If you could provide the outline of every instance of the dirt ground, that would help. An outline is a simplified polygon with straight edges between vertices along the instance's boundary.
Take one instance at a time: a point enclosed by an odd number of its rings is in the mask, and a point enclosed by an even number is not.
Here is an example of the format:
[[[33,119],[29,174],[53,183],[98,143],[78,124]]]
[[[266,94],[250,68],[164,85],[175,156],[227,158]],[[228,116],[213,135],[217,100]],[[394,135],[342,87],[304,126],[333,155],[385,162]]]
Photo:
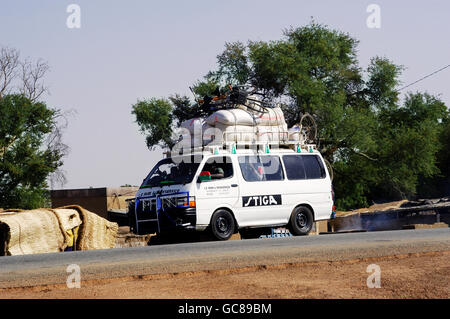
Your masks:
[[[168,298],[172,299],[183,298],[299,298],[443,298],[448,299],[450,295],[450,251],[418,254],[335,262],[311,263],[253,267],[241,269],[192,273],[167,274],[116,279],[105,281],[81,282],[81,288],[68,289],[64,286],[54,286],[0,290],[0,298]],[[367,278],[371,274],[365,271],[370,264],[377,264],[381,270],[381,288],[367,288]]]

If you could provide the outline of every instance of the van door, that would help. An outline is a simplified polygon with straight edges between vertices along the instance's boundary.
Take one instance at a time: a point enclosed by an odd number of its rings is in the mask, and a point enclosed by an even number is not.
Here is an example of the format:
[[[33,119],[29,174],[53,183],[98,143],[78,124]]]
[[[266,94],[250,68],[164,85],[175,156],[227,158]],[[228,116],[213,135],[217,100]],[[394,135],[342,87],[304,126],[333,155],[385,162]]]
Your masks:
[[[196,185],[197,219],[197,225],[208,225],[213,213],[217,208],[226,207],[233,211],[239,199],[239,193],[238,180],[236,174],[236,170],[230,156],[214,156],[206,159],[201,165],[200,175],[206,176],[210,176],[210,180],[204,181],[199,181],[197,178]]]
[[[279,156],[273,155],[243,155],[238,157],[240,171],[240,191],[241,201],[239,211],[241,222],[240,226],[253,226],[276,225],[285,223],[287,211],[283,201],[284,174]]]

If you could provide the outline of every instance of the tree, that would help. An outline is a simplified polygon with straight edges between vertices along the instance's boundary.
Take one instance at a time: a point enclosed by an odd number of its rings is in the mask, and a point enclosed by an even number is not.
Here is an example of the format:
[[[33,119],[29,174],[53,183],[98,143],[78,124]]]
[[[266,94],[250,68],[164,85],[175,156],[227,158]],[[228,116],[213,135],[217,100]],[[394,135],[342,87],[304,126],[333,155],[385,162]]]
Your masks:
[[[0,207],[7,208],[20,208],[29,209],[38,207],[49,206],[48,182],[54,183],[57,181],[64,182],[65,178],[63,173],[59,169],[62,164],[62,158],[68,153],[68,148],[62,141],[62,132],[65,126],[66,114],[57,109],[50,108],[43,102],[38,101],[47,90],[42,80],[48,69],[48,65],[40,59],[35,64],[29,60],[21,61],[19,52],[15,49],[1,48],[0,53]]]
[[[437,181],[432,181],[432,185],[437,185],[441,187],[432,194],[435,196],[449,196],[450,194],[450,139],[450,120],[448,117],[447,120],[442,123],[442,129],[440,137],[441,147],[438,153],[437,158],[437,165],[441,172],[439,176]]]
[[[224,52],[217,56],[218,69],[208,72],[204,79],[196,83],[193,90],[200,97],[225,89],[226,85],[249,85],[259,90],[264,100],[270,103],[281,102],[289,126],[296,124],[304,113],[312,114],[318,126],[319,148],[321,152],[332,165],[335,172],[334,183],[338,208],[345,209],[365,206],[377,199],[399,199],[416,195],[418,183],[439,173],[439,168],[436,164],[436,157],[440,147],[439,135],[442,130],[442,124],[449,116],[445,105],[436,97],[420,93],[408,95],[403,104],[399,102],[399,80],[403,67],[383,57],[374,57],[365,71],[358,65],[357,54],[358,41],[346,33],[313,22],[305,27],[285,29],[282,39],[275,41],[250,41],[245,46],[242,42],[226,43]],[[198,113],[198,105],[185,98],[172,99],[173,113],[188,116]]]
[[[437,141],[436,147],[438,150],[434,159],[438,172],[437,174],[430,176],[421,176],[418,183],[418,195],[424,198],[450,196],[450,151],[449,153],[450,145],[450,117],[447,117],[441,121],[438,125],[439,135]]]
[[[408,94],[402,107],[394,106],[380,110],[378,118],[379,127],[377,131],[377,148],[378,168],[384,169],[379,172],[379,182],[377,186],[381,193],[399,198],[406,198],[415,194],[419,180],[425,178],[431,178],[440,172],[436,164],[437,154],[441,147],[440,136],[442,121],[448,119],[448,111],[444,103],[436,98],[425,93],[417,93],[415,94]]]
[[[42,102],[33,102],[21,94],[5,95],[0,101],[0,205],[4,208],[32,208],[47,205],[45,193],[48,186],[46,180],[49,175],[62,165],[62,160],[63,153],[58,150],[45,145],[45,136],[51,134],[57,124],[54,120],[57,111],[50,109]]]
[[[441,147],[438,153],[437,160],[437,164],[439,168],[441,173],[441,177],[445,177],[443,178],[446,179],[447,188],[446,186],[447,196],[450,192],[450,151],[449,153],[450,147],[450,120],[448,117],[447,120],[442,123],[442,130],[440,135]]]
[[[250,71],[246,46],[240,42],[235,42],[233,43],[225,43],[225,49],[223,53],[217,56],[219,68],[215,71],[210,71],[205,78],[211,80],[208,82],[214,86],[218,83],[222,82],[222,86],[230,84],[231,85],[242,85],[247,83],[250,78]]]
[[[171,146],[172,128],[172,123],[173,119],[172,112],[172,104],[166,99],[162,99],[150,98],[152,99],[139,101],[132,106],[132,114],[136,116],[136,121],[139,126],[142,133],[146,135],[146,142],[148,149],[158,144],[162,146]]]

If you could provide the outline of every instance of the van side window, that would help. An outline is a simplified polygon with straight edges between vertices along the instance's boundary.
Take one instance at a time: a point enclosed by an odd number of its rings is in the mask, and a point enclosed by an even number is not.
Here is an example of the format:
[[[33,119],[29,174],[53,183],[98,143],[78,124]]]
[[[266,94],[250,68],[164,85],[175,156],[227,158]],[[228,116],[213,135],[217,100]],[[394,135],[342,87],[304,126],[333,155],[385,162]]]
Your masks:
[[[312,179],[325,178],[326,176],[325,169],[321,160],[317,155],[311,155],[307,156],[303,156],[303,160],[307,179]]]
[[[211,180],[215,180],[232,177],[233,175],[233,171],[232,162],[230,157],[214,157],[208,159],[201,171],[206,171],[210,172],[211,176]]]
[[[288,179],[290,180],[311,179],[318,179],[326,177],[326,173],[325,168],[319,156],[315,155],[284,155],[283,158],[283,163],[284,163]]]
[[[283,171],[281,165],[280,158],[277,156],[267,156],[239,156],[239,163],[240,167],[244,180],[251,182],[254,181],[278,181],[284,179]]]
[[[306,175],[304,166],[302,158],[302,156],[298,155],[286,155],[284,156],[283,157],[283,162],[286,170],[287,178],[290,180],[295,180],[306,179]]]

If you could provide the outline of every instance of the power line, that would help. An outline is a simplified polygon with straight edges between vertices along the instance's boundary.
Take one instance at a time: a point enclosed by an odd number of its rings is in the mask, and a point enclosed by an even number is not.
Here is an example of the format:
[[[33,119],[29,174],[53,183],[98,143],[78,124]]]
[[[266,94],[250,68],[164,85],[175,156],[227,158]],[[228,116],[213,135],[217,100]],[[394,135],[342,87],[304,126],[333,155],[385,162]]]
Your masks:
[[[434,72],[427,75],[414,82],[411,83],[397,90],[397,92],[402,90],[419,82],[439,72],[449,67],[450,67],[450,64],[446,66],[441,68],[441,69],[434,71]]]

